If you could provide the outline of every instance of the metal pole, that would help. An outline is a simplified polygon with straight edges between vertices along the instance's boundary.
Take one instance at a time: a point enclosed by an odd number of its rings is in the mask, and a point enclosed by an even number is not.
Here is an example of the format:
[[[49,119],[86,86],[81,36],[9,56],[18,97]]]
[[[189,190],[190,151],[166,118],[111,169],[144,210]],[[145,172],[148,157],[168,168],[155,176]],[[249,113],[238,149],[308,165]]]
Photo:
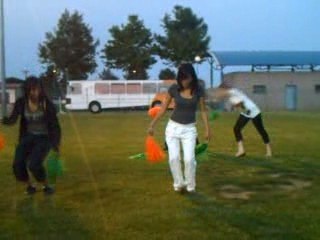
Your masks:
[[[224,80],[224,75],[223,70],[223,66],[221,66],[220,72],[221,84]]]
[[[213,88],[213,60],[211,57],[209,61],[210,65],[210,87]]]
[[[6,114],[6,88],[5,75],[6,77],[5,70],[5,36],[4,29],[5,31],[4,16],[4,0],[0,0],[0,22],[1,20],[0,27],[0,72],[0,77],[2,85],[2,97],[1,101],[2,105],[2,116],[4,117]]]

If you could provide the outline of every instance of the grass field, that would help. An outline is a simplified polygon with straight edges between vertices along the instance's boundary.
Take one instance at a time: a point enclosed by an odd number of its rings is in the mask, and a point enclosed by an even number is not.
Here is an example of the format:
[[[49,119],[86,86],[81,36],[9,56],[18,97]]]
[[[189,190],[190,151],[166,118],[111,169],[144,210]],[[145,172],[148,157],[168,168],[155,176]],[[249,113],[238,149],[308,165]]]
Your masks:
[[[1,129],[7,139],[7,146],[0,154],[0,179],[1,187],[0,210],[0,239],[139,239],[273,239],[320,239],[320,123],[320,113],[265,113],[264,120],[274,145],[274,157],[270,159],[264,158],[264,146],[250,123],[245,130],[247,158],[237,159],[233,157],[236,145],[232,133],[232,127],[237,116],[233,114],[224,114],[212,124],[213,136],[207,159],[199,161],[197,171],[197,193],[192,195],[181,195],[172,191],[172,182],[167,162],[153,165],[141,160],[129,160],[127,156],[144,151],[144,139],[149,119],[145,112],[108,112],[97,115],[86,113],[74,113],[61,116],[61,123],[63,130],[63,143],[62,152],[66,170],[64,176],[60,178],[56,186],[57,192],[54,196],[46,197],[40,192],[33,197],[24,196],[24,187],[15,183],[11,170],[11,163],[17,136],[17,127]],[[162,143],[165,124],[165,119],[156,128],[156,137]],[[202,122],[198,124],[200,139],[202,135]]]

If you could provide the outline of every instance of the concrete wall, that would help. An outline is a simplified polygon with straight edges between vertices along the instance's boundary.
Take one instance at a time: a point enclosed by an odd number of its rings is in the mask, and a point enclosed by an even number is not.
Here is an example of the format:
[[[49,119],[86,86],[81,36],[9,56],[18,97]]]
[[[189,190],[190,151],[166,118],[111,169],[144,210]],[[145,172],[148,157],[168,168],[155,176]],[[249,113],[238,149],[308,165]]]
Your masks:
[[[297,88],[297,101],[296,110],[302,110],[307,111],[320,110],[320,92],[316,93],[315,87],[316,85],[320,86],[320,72],[235,72],[235,73],[224,74],[224,81],[230,84],[234,87],[241,89],[261,107],[261,109],[269,111],[278,110],[287,110],[286,97],[286,89],[288,85],[295,85]],[[262,85],[266,86],[266,94],[261,94],[253,93],[253,89],[255,85]]]

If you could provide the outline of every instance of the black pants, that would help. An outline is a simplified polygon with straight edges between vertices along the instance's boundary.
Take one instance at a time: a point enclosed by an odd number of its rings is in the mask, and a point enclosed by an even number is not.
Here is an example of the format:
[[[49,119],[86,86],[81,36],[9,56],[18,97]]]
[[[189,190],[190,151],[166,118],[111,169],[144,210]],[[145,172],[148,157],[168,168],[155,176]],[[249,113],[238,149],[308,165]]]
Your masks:
[[[29,181],[29,175],[27,169],[28,168],[38,182],[42,182],[46,180],[46,172],[43,163],[50,150],[50,145],[49,141],[48,136],[44,135],[38,135],[28,134],[21,139],[16,149],[15,156],[13,164],[13,171],[17,180],[25,182]]]
[[[241,132],[242,130],[251,119],[255,127],[261,136],[265,144],[268,144],[270,141],[268,134],[265,129],[263,124],[262,115],[260,114],[254,118],[252,119],[247,117],[243,115],[240,115],[234,127],[234,131],[235,137],[237,141],[238,142],[243,140],[243,137]]]

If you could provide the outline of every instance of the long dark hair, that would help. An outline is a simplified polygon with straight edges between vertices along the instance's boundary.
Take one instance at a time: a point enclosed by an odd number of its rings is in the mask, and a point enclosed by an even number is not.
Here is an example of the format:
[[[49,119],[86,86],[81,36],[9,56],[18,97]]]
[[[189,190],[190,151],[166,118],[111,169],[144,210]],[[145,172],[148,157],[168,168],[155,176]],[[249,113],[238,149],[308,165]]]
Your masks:
[[[44,103],[47,98],[46,93],[45,93],[43,85],[40,79],[34,76],[31,76],[27,78],[24,84],[24,95],[26,99],[29,99],[31,90],[32,89],[36,87],[39,88],[39,103],[42,104]]]
[[[177,83],[179,87],[179,91],[183,90],[182,80],[188,77],[190,77],[192,78],[191,85],[191,94],[195,94],[193,93],[198,90],[198,79],[194,68],[192,64],[190,63],[184,63],[179,66],[177,76]]]

